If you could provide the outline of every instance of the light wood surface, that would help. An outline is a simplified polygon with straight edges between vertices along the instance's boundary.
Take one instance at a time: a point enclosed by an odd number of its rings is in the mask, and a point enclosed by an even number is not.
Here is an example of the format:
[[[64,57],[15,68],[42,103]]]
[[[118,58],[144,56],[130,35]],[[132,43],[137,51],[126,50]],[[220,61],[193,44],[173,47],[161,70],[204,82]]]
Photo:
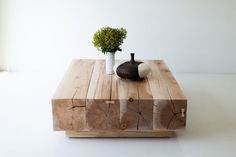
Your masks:
[[[186,122],[187,100],[173,75],[163,60],[148,60],[144,62],[150,66],[151,70],[150,74],[143,81],[134,81],[122,79],[115,75],[107,75],[105,72],[105,60],[74,60],[71,64],[52,99],[53,112],[54,130],[78,131],[99,132],[109,131],[128,132],[148,132],[176,130],[177,129],[185,128]]]
[[[119,106],[114,103],[111,102],[111,95],[112,75],[106,75],[105,72],[105,62],[101,60],[97,60],[95,63],[95,67],[92,75],[90,83],[90,87],[87,94],[86,109],[86,118],[89,130],[115,130],[119,129]]]
[[[66,136],[71,137],[114,137],[118,138],[127,137],[143,137],[141,138],[150,137],[173,137],[175,135],[174,131],[66,131]]]

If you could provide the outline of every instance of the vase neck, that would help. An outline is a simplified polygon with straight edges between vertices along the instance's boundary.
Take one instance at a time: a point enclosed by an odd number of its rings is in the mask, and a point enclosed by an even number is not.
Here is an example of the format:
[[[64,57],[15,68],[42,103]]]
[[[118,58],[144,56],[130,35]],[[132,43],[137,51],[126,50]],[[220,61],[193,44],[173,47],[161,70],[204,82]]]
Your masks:
[[[133,64],[135,62],[134,57],[134,53],[129,54],[131,55],[131,60],[130,60]]]

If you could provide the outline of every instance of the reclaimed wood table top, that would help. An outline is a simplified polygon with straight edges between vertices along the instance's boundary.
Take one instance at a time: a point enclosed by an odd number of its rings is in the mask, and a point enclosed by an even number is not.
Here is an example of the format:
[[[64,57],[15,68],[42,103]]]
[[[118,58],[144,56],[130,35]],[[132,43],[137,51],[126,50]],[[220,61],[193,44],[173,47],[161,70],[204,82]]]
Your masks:
[[[117,75],[107,75],[105,72],[105,60],[89,60],[82,59],[78,60],[73,60],[64,77],[57,89],[52,99],[54,120],[54,129],[57,130],[113,130],[173,130],[185,127],[186,123],[187,100],[173,75],[163,60],[144,60],[145,63],[150,66],[151,71],[145,79],[141,81],[133,81],[119,78]],[[116,61],[116,63],[120,63],[123,61]],[[103,115],[100,113],[102,112],[106,113]]]
[[[147,78],[142,81],[133,81],[121,79],[116,75],[107,75],[105,72],[105,60],[90,60],[82,59],[80,60],[73,60],[65,75],[64,79],[61,82],[53,97],[53,100],[63,99],[64,100],[70,100],[79,101],[81,105],[85,105],[85,100],[91,99],[104,100],[120,100],[125,99],[142,100],[149,99],[158,100],[162,99],[169,100],[173,99],[186,100],[186,98],[177,82],[169,69],[163,60],[147,60],[143,62],[147,63],[150,67],[151,71]]]

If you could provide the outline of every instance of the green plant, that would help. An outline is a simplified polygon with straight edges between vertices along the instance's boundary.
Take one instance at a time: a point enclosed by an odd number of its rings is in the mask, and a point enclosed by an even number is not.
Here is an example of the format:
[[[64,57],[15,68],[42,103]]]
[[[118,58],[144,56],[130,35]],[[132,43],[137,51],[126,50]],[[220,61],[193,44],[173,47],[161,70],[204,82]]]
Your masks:
[[[126,29],[122,28],[114,28],[108,27],[104,27],[94,33],[93,40],[94,47],[95,47],[100,51],[105,54],[107,52],[115,53],[117,51],[121,51],[123,50],[119,47],[122,45],[123,41],[126,37],[127,32]]]

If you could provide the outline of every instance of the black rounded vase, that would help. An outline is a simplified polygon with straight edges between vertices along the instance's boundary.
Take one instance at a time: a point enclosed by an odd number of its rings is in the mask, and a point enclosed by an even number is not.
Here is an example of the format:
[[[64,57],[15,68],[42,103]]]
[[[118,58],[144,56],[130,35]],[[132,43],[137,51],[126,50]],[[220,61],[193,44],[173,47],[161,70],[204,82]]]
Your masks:
[[[134,58],[134,53],[131,53],[131,60],[129,61],[119,65],[115,70],[117,75],[122,78],[127,79],[136,80],[141,80],[145,78],[150,71],[150,68],[144,63],[139,61],[135,61]]]

